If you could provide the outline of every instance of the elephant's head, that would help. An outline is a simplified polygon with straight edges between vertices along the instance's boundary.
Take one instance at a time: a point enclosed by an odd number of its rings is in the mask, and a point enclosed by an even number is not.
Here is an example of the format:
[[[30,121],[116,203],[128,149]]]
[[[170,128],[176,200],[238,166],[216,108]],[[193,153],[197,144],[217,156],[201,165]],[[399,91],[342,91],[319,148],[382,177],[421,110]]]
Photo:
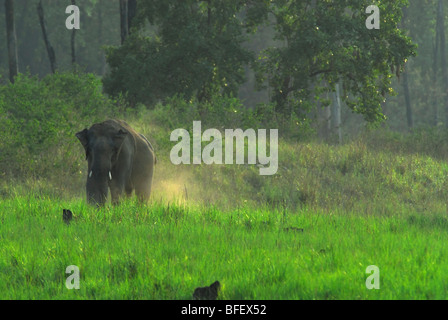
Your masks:
[[[107,199],[108,189],[109,185],[113,178],[112,173],[113,166],[120,152],[124,140],[128,134],[125,130],[110,127],[106,127],[96,124],[89,129],[85,129],[77,133],[76,136],[84,147],[88,166],[86,187],[87,199],[89,203],[100,206],[104,204]]]

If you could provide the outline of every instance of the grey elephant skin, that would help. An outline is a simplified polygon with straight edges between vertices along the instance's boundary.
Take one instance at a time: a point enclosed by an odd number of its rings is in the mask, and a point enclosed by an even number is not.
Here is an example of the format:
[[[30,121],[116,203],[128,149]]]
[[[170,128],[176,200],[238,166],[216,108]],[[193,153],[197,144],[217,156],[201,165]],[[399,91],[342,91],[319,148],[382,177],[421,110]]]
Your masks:
[[[154,168],[157,160],[152,145],[143,135],[138,133],[122,120],[109,120],[94,124],[89,128],[76,133],[76,136],[84,147],[88,164],[86,188],[87,199],[89,203],[100,206],[107,201],[108,190],[110,189],[112,203],[117,205],[124,194],[130,197],[134,189],[140,202],[146,202],[150,197]]]

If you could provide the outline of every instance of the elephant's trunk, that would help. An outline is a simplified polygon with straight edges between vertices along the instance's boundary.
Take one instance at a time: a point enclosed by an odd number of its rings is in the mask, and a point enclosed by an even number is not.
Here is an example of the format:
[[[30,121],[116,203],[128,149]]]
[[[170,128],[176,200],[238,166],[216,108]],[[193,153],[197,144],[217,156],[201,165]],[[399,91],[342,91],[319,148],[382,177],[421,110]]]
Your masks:
[[[86,185],[86,189],[88,202],[94,205],[100,206],[104,205],[107,200],[108,190],[108,181],[112,178],[110,170],[96,170],[92,169],[88,174],[88,176]]]

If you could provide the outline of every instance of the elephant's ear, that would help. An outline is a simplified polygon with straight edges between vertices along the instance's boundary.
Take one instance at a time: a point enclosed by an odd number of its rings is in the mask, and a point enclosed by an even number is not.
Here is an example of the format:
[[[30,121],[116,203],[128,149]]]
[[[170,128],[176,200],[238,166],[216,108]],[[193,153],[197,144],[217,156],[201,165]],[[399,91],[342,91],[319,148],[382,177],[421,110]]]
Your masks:
[[[85,148],[87,148],[88,142],[88,137],[87,135],[88,131],[89,130],[85,129],[81,131],[75,134],[75,135],[79,140],[84,147]]]
[[[81,131],[75,134],[75,135],[79,140],[83,146],[85,150],[86,154],[86,160],[88,156],[87,150],[88,140],[88,134],[87,136],[88,131],[89,130],[85,129]]]

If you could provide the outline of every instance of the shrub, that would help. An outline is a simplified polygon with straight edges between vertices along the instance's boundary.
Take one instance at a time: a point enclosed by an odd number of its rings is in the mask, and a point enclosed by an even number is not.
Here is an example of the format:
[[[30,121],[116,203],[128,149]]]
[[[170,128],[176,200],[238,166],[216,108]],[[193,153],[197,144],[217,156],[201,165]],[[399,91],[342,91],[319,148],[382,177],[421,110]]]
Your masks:
[[[57,73],[53,75],[49,75],[40,80],[35,76],[19,74],[14,84],[8,84],[0,87],[0,127],[3,129],[0,134],[0,172],[16,175],[32,173],[36,175],[45,173],[50,158],[52,165],[58,165],[56,150],[60,153],[59,166],[70,154],[70,146],[75,144],[74,133],[96,120],[102,120],[105,116],[113,114],[115,107],[114,103],[103,95],[101,91],[101,82],[92,74]]]

